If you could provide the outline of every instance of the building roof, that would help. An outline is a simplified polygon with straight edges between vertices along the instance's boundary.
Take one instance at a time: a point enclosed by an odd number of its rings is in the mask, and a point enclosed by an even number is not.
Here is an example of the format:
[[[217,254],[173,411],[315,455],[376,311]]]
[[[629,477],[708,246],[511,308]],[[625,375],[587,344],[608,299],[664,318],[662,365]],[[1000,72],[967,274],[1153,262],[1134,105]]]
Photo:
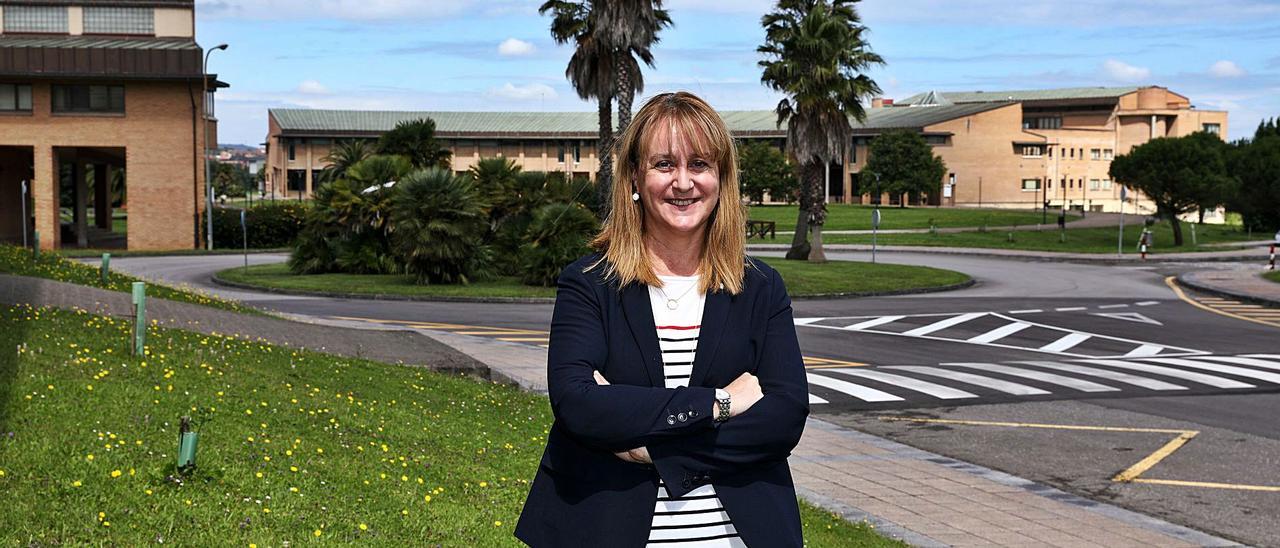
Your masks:
[[[52,36],[28,35],[0,35],[0,76],[21,76],[39,78],[132,78],[189,80],[202,78],[201,56],[202,50],[193,39],[94,37],[62,35]]]
[[[194,0],[0,0],[0,6],[7,5],[56,5],[79,6],[142,6],[165,7],[194,7]]]
[[[133,38],[61,35],[7,35],[0,35],[0,48],[45,48],[68,49],[123,49],[146,50],[200,50],[198,44],[190,38],[167,39],[163,38]]]
[[[1029,90],[979,91],[943,92],[938,95],[953,103],[1008,102],[1057,101],[1089,99],[1114,99],[1138,91],[1141,87],[1087,87]],[[901,102],[905,103],[913,103],[924,99],[927,94],[922,93],[911,96]]]
[[[298,109],[270,109],[269,113],[285,135],[330,135],[373,136],[392,130],[398,122],[427,118],[435,121],[437,133],[445,137],[460,135],[516,138],[548,136],[594,138],[598,129],[597,114],[593,112],[468,112],[446,111],[377,111]],[[868,109],[864,123],[853,122],[855,132],[873,133],[879,130],[901,128],[914,129],[1008,105],[1009,103],[992,103],[912,107],[902,106]],[[775,112],[768,110],[750,111],[721,111],[721,115],[734,136],[784,137],[786,130],[777,126]]]

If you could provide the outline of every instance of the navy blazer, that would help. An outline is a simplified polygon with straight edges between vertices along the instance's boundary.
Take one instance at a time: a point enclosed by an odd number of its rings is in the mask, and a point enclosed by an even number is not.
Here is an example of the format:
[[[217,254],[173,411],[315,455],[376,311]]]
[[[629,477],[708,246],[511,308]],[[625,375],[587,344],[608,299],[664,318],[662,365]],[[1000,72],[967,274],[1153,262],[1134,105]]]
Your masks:
[[[681,496],[703,484],[712,483],[742,540],[751,547],[802,546],[801,526],[795,492],[786,458],[800,439],[808,412],[808,388],[795,330],[790,299],[776,270],[752,259],[746,268],[744,290],[735,297],[722,290],[708,292],[689,387],[668,389],[647,286],[638,283],[619,289],[616,281],[605,281],[601,267],[583,272],[601,256],[593,254],[567,267],[559,278],[548,353],[549,396],[555,418],[544,453],[514,535],[533,547],[590,546],[645,546],[656,502],[658,475],[672,496]],[[748,370],[758,377],[765,397],[747,411],[723,423],[713,422],[714,389],[724,387]],[[647,446],[654,465],[630,464],[615,457],[614,452]],[[612,384],[598,386],[592,376],[597,369]]]

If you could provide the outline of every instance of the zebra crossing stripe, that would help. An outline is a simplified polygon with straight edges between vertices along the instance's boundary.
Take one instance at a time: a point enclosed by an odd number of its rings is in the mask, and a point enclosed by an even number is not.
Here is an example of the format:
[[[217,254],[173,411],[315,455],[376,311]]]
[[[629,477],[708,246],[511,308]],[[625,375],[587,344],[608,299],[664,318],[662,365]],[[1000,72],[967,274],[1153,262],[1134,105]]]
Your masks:
[[[934,376],[992,389],[997,391],[1020,396],[1041,395],[1050,394],[1050,392],[1030,386],[969,373],[926,366],[891,366],[885,368]]]
[[[1044,372],[1024,369],[996,364],[974,363],[951,363],[946,365],[951,365],[979,369],[986,371],[1030,379],[1074,389],[1084,392],[1102,392],[1119,391],[1119,389],[1085,380]]]
[[[868,402],[903,401],[903,398],[875,389],[809,372],[807,376],[809,383],[834,390]],[[815,396],[810,395],[811,399]]]
[[[954,326],[987,315],[984,311],[983,313],[967,313],[942,320],[920,327],[901,333],[906,336],[922,336]]]
[[[1259,367],[1269,369],[1280,370],[1280,363],[1249,357],[1217,356],[1206,356],[1200,359],[1218,361],[1232,364]]]
[[[1057,362],[1031,360],[1018,363],[1101,378],[1158,391],[1169,390],[1187,390],[1187,387],[1145,377],[1105,369],[1088,367]]]
[[[1200,361],[1178,358],[1148,358],[1146,361],[1175,365],[1245,377],[1259,380],[1275,384],[1280,384],[1280,374],[1233,366],[1201,362]]]
[[[1186,380],[1219,388],[1256,388],[1253,385],[1225,378],[1168,367],[1110,359],[1087,360],[1087,363],[1157,374]]]
[[[1166,348],[1162,346],[1149,344],[1142,344],[1142,345],[1125,354],[1124,357],[1129,358],[1140,358],[1158,355]]]
[[[1091,338],[1091,334],[1076,332],[1071,332],[1055,341],[1040,347],[1040,351],[1055,353],[1062,353],[1070,349]]]
[[[892,315],[890,316],[883,316],[844,327],[843,329],[850,330],[860,330],[867,329],[881,325],[891,323],[906,317],[902,315]]]
[[[825,399],[815,395],[809,392],[808,397],[808,403],[812,405],[817,404],[826,404],[830,402]]]
[[[826,371],[853,376],[861,377],[898,386],[906,389],[924,393],[942,399],[953,399],[974,398],[978,395],[945,386],[907,377],[872,370],[860,369],[830,369]]]
[[[1014,322],[1001,327],[971,338],[966,342],[982,344],[993,342],[999,339],[1004,338],[1027,328],[1031,327],[1031,324],[1020,322]]]

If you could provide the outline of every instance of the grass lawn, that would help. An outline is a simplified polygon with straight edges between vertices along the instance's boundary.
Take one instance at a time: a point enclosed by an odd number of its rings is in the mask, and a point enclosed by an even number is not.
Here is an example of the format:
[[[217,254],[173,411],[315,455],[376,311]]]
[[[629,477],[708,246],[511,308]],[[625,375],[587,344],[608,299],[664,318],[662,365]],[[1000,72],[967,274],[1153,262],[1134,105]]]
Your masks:
[[[121,292],[132,292],[132,282],[144,281],[115,271],[110,272],[107,283],[102,283],[99,267],[69,260],[55,253],[42,252],[39,259],[33,259],[30,250],[10,245],[0,245],[0,273],[43,278]],[[221,299],[190,289],[176,289],[147,281],[147,296],[243,312],[254,312],[251,308],[243,306],[235,302]]]
[[[542,450],[551,416],[546,398],[509,387],[417,369],[277,347],[250,341],[151,327],[146,356],[129,356],[129,321],[86,314],[25,307],[0,307],[0,347],[17,351],[0,353],[0,489],[8,506],[0,515],[0,540],[7,545],[256,545],[367,543],[383,545],[517,546],[511,533]],[[900,545],[808,505],[801,506],[808,546],[881,546]],[[183,477],[174,471],[178,419],[186,414],[196,419],[200,438],[197,470]]]
[[[1042,217],[1038,211],[1024,210],[919,207],[899,208],[894,206],[882,206],[880,229],[927,229],[930,225],[930,218],[938,228],[954,227],[1011,226],[1035,225],[1040,222]],[[828,219],[823,227],[827,230],[871,230],[871,219],[874,206],[860,205],[828,204]],[[759,205],[749,207],[748,219],[774,221],[778,231],[794,231],[799,205]],[[1056,212],[1051,211],[1048,217],[1050,223],[1056,224]],[[1078,214],[1068,213],[1068,222],[1079,219]]]
[[[247,271],[241,267],[221,271],[217,275],[225,280],[263,287],[305,291],[363,294],[379,294],[440,297],[555,297],[555,289],[523,285],[515,278],[504,278],[467,285],[416,285],[412,277],[399,275],[365,275],[341,274],[292,275],[285,264],[278,264],[250,266]],[[782,275],[792,296],[897,291],[952,285],[966,281],[969,277],[961,273],[924,267],[835,261],[820,265],[771,258],[765,260]]]
[[[1021,230],[1013,233],[1013,242],[1009,242],[1009,232],[1001,231],[926,234],[879,234],[876,242],[881,245],[894,245],[983,248],[1086,253],[1116,253],[1118,232],[1116,228],[1067,228],[1065,244],[1060,242],[1060,235],[1056,225],[1049,225],[1041,231]],[[1159,223],[1153,227],[1154,244],[1148,250],[1152,254],[1197,251],[1222,251],[1228,248],[1208,244],[1249,241],[1248,234],[1236,227],[1224,225],[1198,225],[1196,229],[1199,246],[1191,246],[1190,224],[1183,223],[1184,246],[1174,247],[1172,229],[1168,223]],[[871,244],[871,235],[858,235],[824,234],[824,244]],[[1141,224],[1124,228],[1124,250],[1125,254],[1138,253],[1137,242],[1141,232]]]
[[[202,249],[156,250],[95,249],[67,248],[54,251],[58,255],[70,258],[100,258],[103,253],[110,253],[113,259],[119,257],[179,256],[198,255],[239,255],[243,253],[242,249],[233,248],[208,250]],[[248,254],[275,253],[289,253],[292,248],[277,248],[275,249],[250,249]]]
[[[1280,283],[1280,270],[1275,270],[1266,273],[1262,276],[1265,278],[1273,282]]]

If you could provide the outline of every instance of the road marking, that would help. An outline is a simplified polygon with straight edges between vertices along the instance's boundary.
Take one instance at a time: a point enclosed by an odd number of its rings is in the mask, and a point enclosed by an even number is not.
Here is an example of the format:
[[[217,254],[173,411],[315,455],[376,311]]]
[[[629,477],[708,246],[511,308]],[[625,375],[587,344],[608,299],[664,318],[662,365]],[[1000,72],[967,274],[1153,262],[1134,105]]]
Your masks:
[[[1137,463],[1113,477],[1113,481],[1122,482],[1129,482],[1146,472],[1196,436],[1198,431],[1182,431],[1178,436],[1160,448]]]
[[[1066,353],[1064,352],[1091,338],[1093,335],[1077,332],[1071,332],[1053,342],[1040,347],[1040,351],[1052,353]]]
[[[1061,308],[1055,308],[1055,311],[1062,312],[1067,312],[1080,311],[1087,310],[1087,307],[1065,307]]]
[[[967,342],[980,344],[994,342],[994,341],[1008,336],[1023,330],[1031,326],[1031,324],[1022,322],[1014,322],[980,335],[968,339]]]
[[[1162,326],[1162,323],[1140,313],[1134,312],[1123,312],[1119,313],[1091,313],[1091,315],[1114,319]]]
[[[829,403],[828,400],[822,398],[810,393],[808,396],[808,403],[812,405],[815,404],[825,404]]]
[[[1125,354],[1125,358],[1139,358],[1159,355],[1163,348],[1163,347],[1155,345],[1145,344]]]
[[[1275,492],[1280,492],[1280,486],[1271,486],[1207,482],[1175,480],[1134,478],[1131,482],[1138,483],[1179,486],[1210,488],[1234,490],[1241,490]]]
[[[1101,392],[1118,391],[1120,389],[1088,381],[1055,374],[1012,367],[996,364],[972,363],[949,363],[943,365],[965,367],[977,369],[1035,380],[1047,383],[1066,387],[1086,392]]]
[[[1244,365],[1271,369],[1280,370],[1280,363],[1260,359],[1252,357],[1212,356],[1207,356],[1201,359],[1225,362],[1240,365]]]
[[[837,379],[811,373],[806,375],[809,383],[838,391],[864,401],[870,402],[903,401],[901,397],[878,390]]]
[[[1145,301],[1136,303],[1135,302],[1136,306],[1151,306],[1161,304],[1157,301]]]
[[[544,333],[540,331],[522,330],[495,328],[494,329],[482,330],[462,330],[454,331],[455,334],[468,335],[532,335]]]
[[[829,371],[846,375],[861,377],[898,386],[906,389],[924,393],[942,399],[960,399],[977,397],[975,394],[928,382],[878,371],[861,369],[833,369]]]
[[[1158,380],[1105,369],[1095,368],[1049,361],[1024,361],[1016,362],[1035,366],[1097,377],[1124,383],[1152,390],[1188,390],[1186,387]]]
[[[935,376],[992,389],[997,391],[1019,396],[1042,395],[1050,394],[1050,392],[1029,386],[984,376],[927,366],[891,366],[885,368]]]
[[[838,367],[854,367],[867,366],[867,363],[847,361],[809,356],[804,356],[803,359],[806,369],[818,369]]]
[[[1029,309],[1027,310],[1017,310],[1007,312],[1013,314],[1021,314],[1040,313],[1044,311],[1041,309]]]
[[[1255,379],[1280,385],[1280,374],[1226,365],[1215,364],[1180,358],[1147,358],[1145,361],[1181,366]]]
[[[1188,296],[1177,284],[1175,276],[1170,276],[1165,279],[1166,285],[1183,301],[1196,307],[1213,313],[1237,319],[1255,323],[1271,327],[1277,327],[1276,323],[1266,321],[1248,317],[1226,311],[1220,310],[1197,301]]]
[[[1162,366],[1139,363],[1132,363],[1119,360],[1107,359],[1086,360],[1087,363],[1145,372],[1183,379],[1219,388],[1256,388],[1253,385],[1229,379]]]
[[[955,326],[986,315],[988,313],[965,313],[904,332],[903,336],[923,336]]]
[[[896,316],[884,316],[862,322],[844,327],[843,329],[854,330],[861,330],[898,321],[906,316],[898,315]]]
[[[546,342],[550,339],[547,337],[501,337],[497,340],[508,342]]]
[[[1103,305],[1097,307],[1100,309],[1106,309],[1125,308],[1129,306],[1128,304],[1113,304],[1109,305]]]

